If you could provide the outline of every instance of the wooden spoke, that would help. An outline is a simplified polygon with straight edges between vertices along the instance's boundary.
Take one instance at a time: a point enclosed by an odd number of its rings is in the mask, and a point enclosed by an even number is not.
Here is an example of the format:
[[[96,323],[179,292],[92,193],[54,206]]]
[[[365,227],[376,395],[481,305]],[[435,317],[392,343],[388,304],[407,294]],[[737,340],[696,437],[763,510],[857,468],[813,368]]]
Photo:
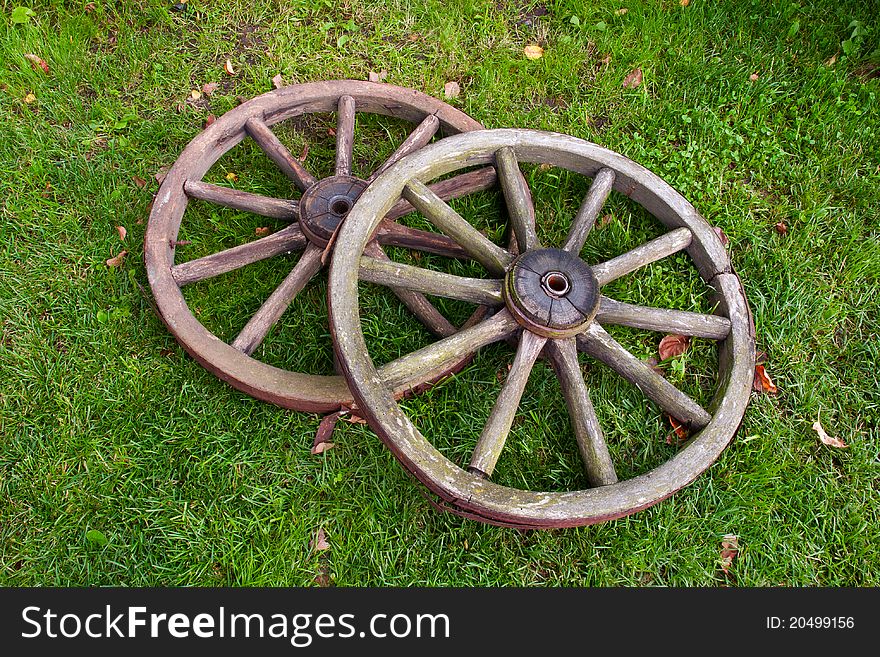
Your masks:
[[[578,255],[582,249],[589,233],[595,223],[596,219],[612,189],[615,178],[614,170],[607,168],[601,168],[595,177],[581,205],[569,231],[563,250]]]
[[[375,233],[375,237],[381,245],[396,246],[453,258],[466,259],[470,258],[466,251],[452,239],[442,234],[411,228],[392,221],[384,220]]]
[[[272,131],[260,118],[252,117],[246,121],[245,126],[246,131],[258,144],[267,155],[282,171],[285,175],[293,181],[300,190],[304,191],[318,180],[297,160],[293,156]]]
[[[616,483],[618,479],[582,374],[577,357],[577,347],[575,337],[559,340],[553,340],[548,343],[549,356],[559,379],[561,388],[565,398],[579,450],[590,484],[594,486],[602,486]]]
[[[457,329],[448,319],[439,312],[424,295],[416,291],[400,287],[392,287],[391,289],[394,294],[434,335],[444,337],[454,334]],[[365,250],[368,256],[379,262],[390,262],[389,258],[375,242],[369,242]]]
[[[299,292],[312,277],[320,270],[322,249],[310,243],[296,264],[288,275],[252,317],[233,342],[232,346],[242,352],[249,355],[253,353]]]
[[[523,330],[519,345],[508,376],[475,448],[468,468],[471,472],[487,477],[491,476],[507,438],[531,371],[548,338]]]
[[[602,296],[596,319],[601,324],[612,324],[669,333],[720,340],[725,339],[729,334],[731,325],[729,319],[719,316],[627,304]]]
[[[688,228],[681,227],[673,230],[628,252],[610,260],[592,267],[601,285],[606,284],[651,263],[673,254],[687,247],[691,243],[692,233]]]
[[[378,168],[367,178],[367,182],[371,182],[398,161],[407,155],[425,146],[433,137],[439,129],[440,122],[436,115],[430,113],[409,135],[383,164]]]
[[[365,255],[361,260],[359,272],[361,280],[388,286],[414,290],[427,294],[485,305],[498,305],[503,303],[501,288],[502,284],[501,280],[488,280],[464,277],[399,263],[379,260]]]
[[[436,227],[455,241],[473,258],[482,264],[493,274],[503,274],[513,260],[513,256],[507,251],[492,242],[475,228],[420,181],[412,180],[404,187],[403,196]]]
[[[495,154],[499,177],[516,239],[521,253],[540,246],[535,229],[535,217],[533,201],[525,179],[519,168],[517,160],[512,148],[504,147]]]
[[[355,122],[355,99],[348,95],[343,95],[338,102],[338,118],[336,132],[336,152],[335,175],[340,176],[350,176],[352,168],[353,146]]]
[[[298,219],[298,202],[293,200],[274,198],[220,186],[195,180],[187,180],[184,184],[184,190],[189,198],[195,198],[238,210],[250,212],[263,216],[290,221]]]
[[[447,201],[494,187],[497,177],[494,167],[486,167],[434,183],[427,187],[440,198]],[[386,219],[393,220],[415,211],[412,205],[403,198],[395,204],[386,215]]]
[[[711,416],[695,402],[670,383],[648,365],[631,354],[596,323],[592,323],[585,332],[577,336],[577,344],[579,349],[608,366],[639,389],[643,394],[658,405],[663,411],[693,428],[700,429],[709,423]]]
[[[507,339],[515,334],[520,327],[507,310],[503,309],[491,317],[412,353],[406,355],[379,368],[378,373],[382,381],[396,396],[407,391],[422,382],[434,379],[442,375],[468,355],[489,344]]]
[[[207,256],[176,265],[171,268],[172,277],[179,287],[219,275],[258,261],[286,252],[302,249],[307,241],[298,224],[294,223],[277,232],[266,237]]]

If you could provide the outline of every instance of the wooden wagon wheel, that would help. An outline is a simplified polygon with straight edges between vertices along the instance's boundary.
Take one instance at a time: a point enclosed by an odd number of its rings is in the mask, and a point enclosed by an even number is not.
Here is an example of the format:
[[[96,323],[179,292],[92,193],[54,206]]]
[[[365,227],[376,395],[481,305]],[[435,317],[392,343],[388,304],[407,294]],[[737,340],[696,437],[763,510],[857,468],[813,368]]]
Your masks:
[[[748,402],[754,371],[754,332],[742,286],[716,233],[686,200],[656,175],[625,157],[591,143],[564,135],[524,130],[492,130],[456,135],[426,148],[385,172],[360,198],[341,231],[330,272],[331,327],[338,356],[362,414],[408,470],[444,500],[446,509],[487,522],[522,527],[559,527],[589,524],[620,517],[655,504],[691,482],[717,458],[738,428]],[[450,461],[422,434],[394,400],[396,392],[488,344],[513,338],[517,345],[511,368],[466,469]],[[591,488],[560,492],[522,490],[494,484],[490,478],[504,446],[532,366],[542,353],[550,360],[560,382],[577,445]],[[688,425],[695,435],[677,454],[655,469],[619,482],[576,357],[579,349],[612,369],[667,413]],[[358,316],[358,280],[371,281],[496,307],[496,313],[481,322],[377,369],[368,354]],[[363,251],[379,220],[401,197],[411,202],[438,230],[455,239],[493,278],[473,279],[377,260]],[[719,340],[718,387],[708,411],[626,350],[602,328],[607,323]],[[602,296],[601,285],[683,249],[713,293],[717,309],[713,315],[629,305]],[[521,255],[516,256],[489,241],[423,184],[462,167],[495,163]],[[533,225],[534,210],[517,162],[548,163],[593,179],[561,249],[540,245]],[[634,200],[670,229],[666,234],[604,263],[589,265],[578,257],[588,234],[612,188]]]
[[[191,142],[168,172],[155,199],[145,235],[145,259],[149,280],[161,317],[181,345],[202,365],[233,386],[253,396],[287,408],[305,411],[332,411],[351,404],[351,396],[341,376],[312,376],[272,366],[250,357],[293,300],[326,261],[328,244],[356,199],[380,173],[400,159],[427,144],[437,133],[452,134],[481,128],[480,124],[451,106],[415,90],[360,81],[331,81],[292,85],[257,97],[224,114]],[[223,342],[195,319],[179,289],[183,286],[293,251],[303,251],[298,262],[230,344]],[[201,258],[175,265],[175,247],[184,212],[191,198],[290,222],[289,226],[268,236]],[[221,156],[247,137],[253,139],[301,193],[299,200],[269,197],[202,182],[202,177]],[[335,169],[332,176],[319,180],[296,159],[274,134],[270,126],[294,117],[317,112],[337,112]],[[384,163],[364,180],[351,175],[356,111],[397,117],[418,125]],[[368,249],[376,257],[385,258],[381,245],[399,246],[455,257],[467,255],[453,240],[430,232],[411,229],[393,221],[414,209],[403,201],[388,211]],[[446,337],[457,329],[419,293],[399,288],[394,294],[434,333]],[[434,186],[434,193],[449,199],[493,186],[496,175],[491,166],[443,181]]]

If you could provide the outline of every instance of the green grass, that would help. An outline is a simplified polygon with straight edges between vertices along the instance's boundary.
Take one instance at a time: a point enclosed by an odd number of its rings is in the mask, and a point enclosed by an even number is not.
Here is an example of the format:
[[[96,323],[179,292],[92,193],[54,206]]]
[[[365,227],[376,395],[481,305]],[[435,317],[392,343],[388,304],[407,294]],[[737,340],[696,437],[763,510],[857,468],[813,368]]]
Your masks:
[[[547,2],[544,16],[517,2],[251,2],[191,2],[188,13],[169,13],[170,2],[119,3],[35,2],[26,24],[10,21],[18,0],[0,7],[0,585],[312,585],[320,572],[337,585],[878,585],[880,361],[880,105],[876,55],[880,30],[876,3],[703,2]],[[660,174],[730,237],[730,254],[745,286],[779,396],[754,395],[737,438],[708,472],[675,497],[635,516],[594,527],[542,532],[495,528],[434,511],[368,427],[339,422],[334,449],[317,458],[308,453],[320,416],[279,410],[226,387],[182,352],[153,311],[140,253],[156,170],[171,164],[205,121],[268,89],[279,71],[287,83],[347,77],[359,79],[384,68],[390,82],[441,97],[445,81],[458,80],[463,93],[452,102],[488,127],[529,127],[569,133],[620,152]],[[585,487],[557,385],[548,367],[537,365],[497,474],[502,483],[559,490]],[[468,456],[512,354],[502,345],[487,349],[457,378],[403,404],[440,449],[461,463]],[[641,473],[674,455],[660,411],[601,365],[583,362],[620,475]],[[279,258],[191,287],[185,294],[201,320],[223,338],[232,337],[290,265]],[[323,283],[304,291],[259,352],[259,358],[300,371],[327,372],[331,358]],[[681,255],[612,284],[611,296],[634,302],[705,311],[705,290]],[[364,331],[377,363],[426,343],[429,337],[390,294],[364,285],[365,309]],[[194,204],[183,222],[181,260],[252,239],[256,227],[276,224],[241,213]],[[587,184],[575,175],[529,167],[542,237],[561,238]],[[660,226],[622,198],[611,197],[612,223],[595,231],[583,253],[590,261],[611,257],[660,232]],[[219,161],[206,178],[218,182],[233,170],[242,189],[283,195],[287,184],[252,145],[242,145]],[[667,369],[671,380],[704,403],[710,394],[714,346],[699,340],[691,351]],[[400,121],[360,117],[356,166],[379,162],[406,132]],[[328,167],[333,154],[327,116],[279,132],[295,153],[308,141],[310,167]],[[497,229],[497,199],[489,193],[457,204],[463,213]],[[656,353],[659,334],[617,329],[612,333],[640,358]],[[728,576],[720,568],[720,537],[737,533],[742,548]],[[823,446],[810,427],[820,413],[824,427],[851,445],[845,451]],[[221,86],[197,105],[185,103],[190,92],[211,81]],[[316,556],[308,541],[323,525],[332,548]],[[622,79],[636,66],[645,72],[641,87],[623,90]],[[528,61],[521,49],[534,41],[546,48],[542,60]],[[35,53],[49,62],[50,75],[34,70],[23,54]],[[130,254],[119,271],[103,263],[124,247]],[[442,308],[461,321],[469,308],[443,301]],[[228,57],[239,73],[231,78],[222,71]],[[124,245],[114,230],[118,224],[129,229]],[[851,39],[855,19],[867,34]]]

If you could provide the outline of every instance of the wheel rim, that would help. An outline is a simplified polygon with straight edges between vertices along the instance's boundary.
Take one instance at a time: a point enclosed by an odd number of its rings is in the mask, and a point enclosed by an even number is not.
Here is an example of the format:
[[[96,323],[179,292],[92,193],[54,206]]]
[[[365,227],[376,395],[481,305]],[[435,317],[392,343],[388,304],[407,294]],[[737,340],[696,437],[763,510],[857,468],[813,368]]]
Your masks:
[[[754,332],[742,287],[714,230],[682,196],[649,170],[605,148],[565,135],[523,130],[493,130],[454,136],[428,147],[387,171],[359,199],[342,229],[329,274],[331,327],[339,359],[361,412],[406,469],[441,498],[445,509],[486,522],[523,527],[561,527],[588,524],[624,516],[659,502],[694,480],[717,459],[737,430],[748,402],[754,368]],[[562,334],[535,330],[536,318],[513,302],[511,278],[517,262],[510,254],[496,251],[443,215],[445,210],[424,193],[424,182],[466,166],[496,163],[514,231],[525,258],[543,248],[537,241],[528,191],[520,182],[518,161],[551,164],[594,179],[561,251],[578,253],[611,188],[635,200],[670,229],[668,233],[621,256],[577,272],[602,284],[684,248],[703,280],[714,290],[718,316],[634,307],[600,297],[595,321],[590,321],[589,289],[583,295],[582,324],[561,325]],[[436,449],[395,402],[396,385],[415,372],[427,372],[445,357],[520,335],[514,363],[466,469],[458,466]],[[577,442],[592,488],[562,492],[531,491],[501,486],[486,479],[498,458],[533,362],[545,350],[560,380]],[[697,432],[681,450],[660,466],[626,481],[617,481],[576,358],[578,349],[615,370],[673,417],[687,421]],[[412,289],[493,305],[501,310],[475,326],[377,370],[366,349],[358,315],[358,279],[410,285]],[[455,234],[497,278],[493,280],[439,278],[401,267],[397,277],[362,255],[367,238],[381,217],[402,195],[448,236]],[[718,390],[707,412],[614,341],[600,325],[605,322],[719,339]],[[571,263],[549,252],[545,268],[538,271],[537,295],[546,278],[560,272],[571,286]],[[562,281],[555,279],[553,294],[564,292]],[[567,329],[583,329],[573,337]]]
[[[334,81],[294,85],[259,96],[224,114],[189,143],[165,177],[156,196],[146,230],[144,253],[149,282],[162,320],[181,345],[204,367],[243,392],[286,408],[322,412],[353,405],[346,383],[340,376],[318,376],[290,371],[256,360],[251,355],[293,299],[323,265],[327,244],[357,197],[385,167],[428,142],[436,133],[453,134],[480,128],[480,124],[458,110],[423,93],[390,85],[356,81]],[[192,315],[180,287],[224,273],[261,260],[299,249],[304,252],[287,277],[229,345],[215,335]],[[176,238],[190,198],[292,222],[288,226],[264,238],[181,264],[174,264]],[[252,137],[304,196],[299,200],[267,197],[201,182],[213,163],[247,137]],[[314,112],[337,112],[335,171],[333,176],[318,181],[280,142],[270,128],[287,119]],[[383,165],[364,181],[350,175],[356,111],[391,116],[415,123],[417,127]],[[374,256],[383,257],[380,245],[396,245],[454,256],[463,254],[450,240],[409,229],[392,221],[413,209],[403,202],[389,212],[372,245]],[[398,296],[433,333],[444,335],[456,330],[422,295],[403,290]],[[488,168],[442,182],[437,192],[447,199],[492,185],[496,175],[493,169]],[[306,210],[306,221],[297,221],[301,208]]]

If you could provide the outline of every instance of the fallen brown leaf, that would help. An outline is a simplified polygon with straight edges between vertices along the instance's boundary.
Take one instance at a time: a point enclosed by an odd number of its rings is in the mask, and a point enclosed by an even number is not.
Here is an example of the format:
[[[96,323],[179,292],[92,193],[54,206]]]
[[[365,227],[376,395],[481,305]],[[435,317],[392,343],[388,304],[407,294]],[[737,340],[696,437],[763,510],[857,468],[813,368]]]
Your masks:
[[[311,542],[311,548],[317,551],[324,551],[330,549],[330,545],[326,538],[323,528],[319,528]]]
[[[200,91],[193,89],[190,94],[190,98],[193,100],[198,100],[201,98],[202,94]]]
[[[315,436],[311,450],[312,455],[323,453],[336,445],[330,441],[333,434],[334,429],[341,413],[337,412],[326,415],[320,422]]]
[[[234,182],[238,181],[238,176],[236,173],[232,172],[228,172],[225,177],[227,181]]]
[[[621,16],[626,14],[629,10],[626,8],[621,8],[617,10],[613,13],[617,16]]]
[[[353,412],[341,415],[343,420],[350,423],[366,425],[368,423],[365,419]]]
[[[738,536],[731,534],[727,534],[722,537],[721,550],[721,565],[722,571],[726,574],[728,574],[734,560],[738,554],[739,547],[738,544]]]
[[[202,93],[208,96],[212,95],[214,91],[215,91],[219,88],[219,84],[215,82],[210,82],[204,84],[201,89]]]
[[[604,65],[609,65],[612,60],[612,58],[611,54],[607,54],[605,57],[600,60],[600,63]]]
[[[28,53],[23,56],[31,63],[35,70],[40,68],[44,73],[48,74],[50,71],[49,65],[43,59],[36,55],[31,53]]]
[[[127,250],[122,250],[119,254],[105,261],[107,266],[115,268],[119,267],[122,265],[127,254]]]
[[[280,89],[284,86],[284,81],[282,75],[279,73],[272,77],[272,81],[274,89]]]
[[[824,65],[829,67],[834,65],[837,61],[838,56],[836,52],[835,54],[831,56],[828,60],[825,61]]]
[[[30,104],[36,101],[36,97],[33,93],[29,93],[24,97],[24,101],[26,104]]]
[[[766,371],[763,364],[757,364],[755,368],[755,377],[753,383],[753,390],[757,392],[762,392],[768,394],[778,394],[778,387],[772,381]]]
[[[638,87],[642,83],[643,79],[643,74],[641,68],[634,68],[625,78],[622,84],[623,88],[633,89]]]
[[[319,455],[335,447],[335,443],[329,441],[325,441],[313,446],[309,452],[313,455]]]
[[[666,438],[667,444],[674,445],[680,445],[687,440],[689,433],[686,427],[671,416],[667,415],[666,417],[670,424],[673,430]]]
[[[216,120],[216,116],[212,114],[210,114],[206,117],[204,125],[205,129],[206,128],[212,125]]]
[[[228,75],[233,76],[235,75],[235,71],[232,64],[230,59],[227,59],[224,66],[224,70]]]
[[[147,181],[136,174],[132,179],[133,181],[139,188],[143,188],[147,185]]]
[[[665,377],[665,370],[659,366],[659,360],[655,357],[650,357],[642,361],[649,366],[653,370],[659,374]]]
[[[90,2],[85,5],[84,10],[89,13],[95,10],[95,4],[94,2]]]
[[[754,73],[749,76],[749,80],[753,82],[758,80],[759,79],[759,75],[756,73]]]
[[[812,428],[817,434],[822,443],[829,446],[837,448],[847,448],[848,446],[844,441],[837,437],[833,437],[828,435],[820,423],[820,414],[818,414],[816,422],[813,423]]]
[[[120,225],[118,225],[115,227],[118,233],[119,237],[121,241],[124,241],[127,235],[127,231],[125,227]]]
[[[163,182],[170,168],[169,166],[161,166],[154,176],[154,177],[159,184]]]
[[[612,222],[614,218],[612,214],[604,214],[597,222],[597,228],[603,228],[608,225]]]
[[[718,236],[723,246],[727,246],[729,243],[729,239],[722,229],[716,226],[714,230]]]
[[[525,47],[524,50],[525,57],[530,60],[536,60],[542,58],[544,53],[544,49],[540,46],[536,44],[530,44]]]
[[[783,222],[779,222],[775,224],[774,228],[778,234],[783,235],[788,234],[788,229],[787,225]]]
[[[335,129],[331,128],[327,128],[327,132],[328,136],[334,137],[336,136],[336,132]]]
[[[668,334],[661,339],[658,350],[661,361],[678,356],[686,352],[690,344],[690,339],[686,336],[674,334]]]
[[[368,74],[368,81],[376,83],[384,81],[387,77],[388,74],[386,70],[382,70],[377,73],[371,70]]]
[[[454,81],[448,81],[444,86],[444,96],[448,99],[452,99],[458,97],[460,94],[461,89],[458,83]]]
[[[255,235],[258,236],[264,236],[269,234],[271,229],[268,227],[257,227],[255,230]]]
[[[689,5],[690,1],[691,0],[680,0],[679,4],[683,7],[687,7]]]
[[[304,163],[307,156],[308,156],[309,150],[309,143],[305,142],[302,149],[299,159],[300,163]]]

